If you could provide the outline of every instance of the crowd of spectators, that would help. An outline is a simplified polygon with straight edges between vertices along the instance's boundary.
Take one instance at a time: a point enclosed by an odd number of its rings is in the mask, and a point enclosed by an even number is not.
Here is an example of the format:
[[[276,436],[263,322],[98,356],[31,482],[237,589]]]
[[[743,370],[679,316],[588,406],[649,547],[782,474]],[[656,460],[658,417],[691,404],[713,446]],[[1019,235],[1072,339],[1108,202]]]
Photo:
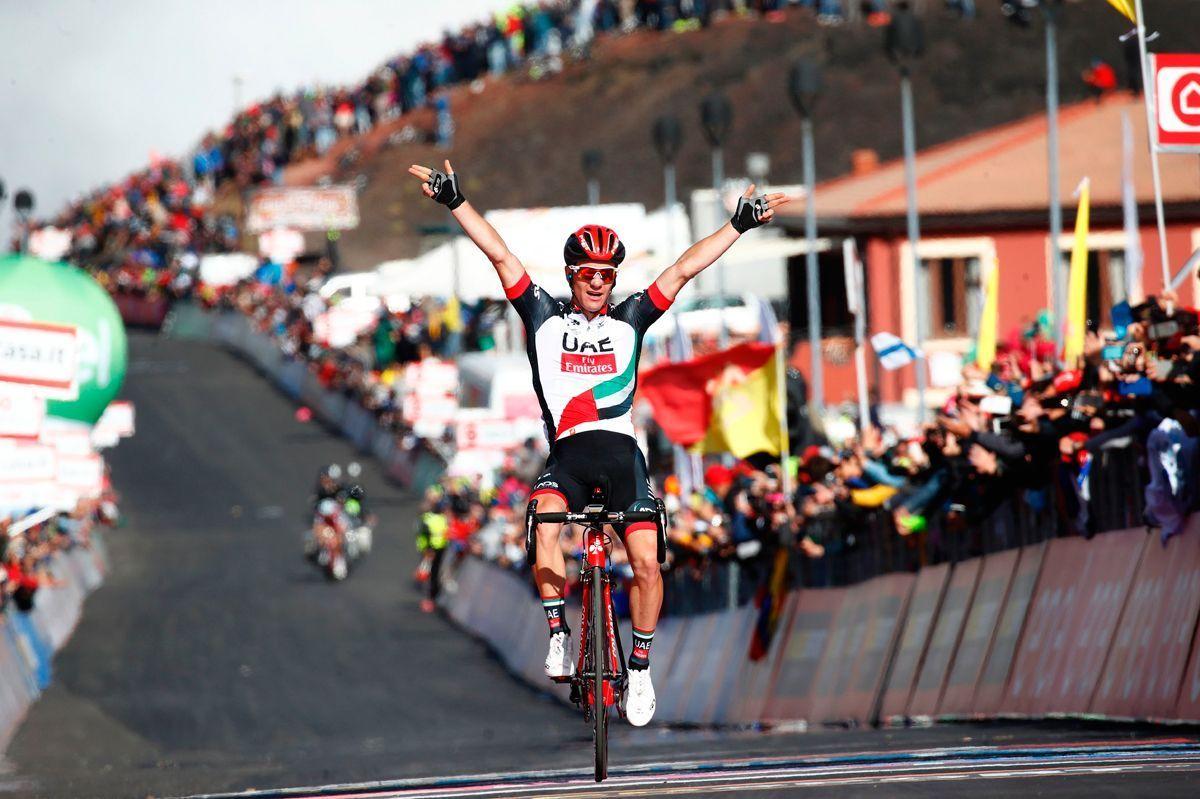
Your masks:
[[[1117,336],[1088,335],[1083,356],[1073,369],[1060,367],[1046,320],[1001,342],[993,365],[985,372],[972,362],[963,367],[963,383],[924,426],[888,424],[876,408],[866,426],[831,416],[809,419],[802,374],[790,373],[788,400],[793,453],[786,488],[777,463],[764,453],[737,464],[712,457],[698,485],[684,486],[660,438],[651,432],[656,490],[668,502],[673,571],[699,582],[718,564],[738,563],[758,577],[782,543],[820,579],[837,579],[835,562],[867,547],[899,547],[902,557],[878,568],[908,568],[940,558],[968,556],[1023,543],[1022,535],[1081,534],[1146,524],[1175,535],[1198,505],[1200,376],[1200,334],[1196,314],[1169,295],[1113,310]],[[285,353],[305,359],[324,386],[354,397],[409,448],[422,446],[446,464],[455,455],[452,431],[440,439],[421,439],[404,420],[401,401],[404,365],[490,344],[480,325],[499,314],[430,300],[398,313],[386,312],[348,348],[331,348],[316,341],[312,322],[327,307],[314,288],[329,264],[321,264],[309,279],[270,285],[248,279],[212,301],[250,315],[259,330],[274,334]],[[457,547],[520,569],[524,554],[517,545],[524,495],[545,454],[531,443],[523,471],[512,464],[493,476],[446,479],[437,498]],[[993,515],[1018,512],[1019,518],[990,541],[980,535]],[[567,537],[563,547],[578,549],[580,541]]]
[[[437,108],[440,118],[450,119],[446,89],[523,69],[534,78],[561,70],[565,58],[584,58],[596,36],[621,34],[640,29],[676,31],[703,27],[729,15],[758,14],[771,20],[793,5],[814,10],[822,21],[839,22],[856,1],[872,22],[886,21],[886,0],[542,0],[515,3],[491,17],[388,60],[357,85],[337,88],[312,86],[256,102],[240,110],[223,129],[205,134],[189,157],[179,162],[155,157],[148,168],[72,202],[53,218],[33,223],[34,228],[52,226],[68,231],[73,239],[65,258],[90,270],[114,293],[176,297],[192,289],[196,263],[202,254],[239,251],[243,243],[238,220],[216,202],[224,188],[246,189],[279,181],[286,166],[325,154],[340,139],[360,135],[418,108]],[[447,131],[430,131],[445,142]]]
[[[0,612],[18,611],[24,613],[33,610],[40,587],[56,587],[65,584],[54,574],[53,555],[79,547],[88,548],[92,546],[92,532],[97,524],[112,526],[118,522],[118,514],[115,495],[109,486],[99,498],[80,500],[72,511],[59,513],[31,526],[20,525],[23,516],[0,517],[0,595]]]

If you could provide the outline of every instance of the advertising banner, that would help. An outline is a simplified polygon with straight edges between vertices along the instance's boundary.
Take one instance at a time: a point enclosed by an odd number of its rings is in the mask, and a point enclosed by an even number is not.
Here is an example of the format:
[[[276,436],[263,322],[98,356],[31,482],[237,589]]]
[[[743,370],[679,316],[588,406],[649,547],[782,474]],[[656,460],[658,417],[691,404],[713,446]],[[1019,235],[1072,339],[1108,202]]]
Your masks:
[[[751,604],[732,611],[723,612],[709,641],[710,654],[683,713],[683,718],[691,723],[702,724],[721,723],[734,690],[734,681],[746,657],[757,611]]]
[[[27,389],[47,398],[72,399],[77,395],[78,388],[76,384],[78,352],[77,332],[74,326],[0,318],[0,384],[11,384]]]
[[[947,680],[937,713],[950,717],[969,716],[977,687],[989,651],[1021,552],[1017,549],[984,556],[979,580]]]
[[[814,722],[864,724],[873,722],[887,667],[896,646],[899,631],[916,577],[908,572],[881,576],[849,589],[839,620],[845,616],[848,608],[858,605],[865,609],[865,614],[855,612],[846,646],[836,649],[831,647],[820,664],[817,692],[810,717]]]
[[[1023,548],[1001,614],[976,691],[973,709],[975,715],[993,715],[997,713],[1003,701],[1015,654],[1024,629],[1034,591],[1044,562],[1047,544],[1043,542],[1033,546]]]
[[[1021,643],[1017,651],[1001,712],[1040,717],[1049,713],[1086,712],[1097,683],[1146,537],[1144,530],[1104,533],[1089,541],[1078,537],[1051,540]]]
[[[76,328],[78,342],[74,383],[79,389],[74,400],[50,400],[47,409],[49,415],[77,420],[91,424],[99,418],[105,407],[118,393],[126,372],[127,350],[124,325],[111,298],[86,272],[67,264],[46,262],[25,255],[0,256],[0,317]]]
[[[57,454],[53,447],[40,444],[12,443],[0,446],[0,483],[7,483],[52,480],[56,478],[57,462]]]
[[[904,621],[904,625],[880,705],[880,721],[896,721],[904,717],[927,646],[934,622],[939,612],[950,572],[950,564],[941,564],[936,566],[923,568],[918,574]]]
[[[247,229],[250,233],[259,234],[278,228],[293,228],[304,231],[320,232],[332,230],[346,230],[356,228],[360,222],[355,187],[348,185],[322,187],[276,187],[261,189],[255,192],[250,199],[247,211]]]
[[[708,643],[721,613],[709,613],[687,618],[677,648],[677,654],[660,697],[656,714],[661,711],[663,720],[685,721],[683,714],[690,693],[695,690],[698,677],[705,669],[707,660],[713,655]]]
[[[931,717],[935,713],[963,631],[964,621],[973,602],[982,563],[982,558],[975,558],[953,565],[949,584],[938,615],[914,691],[905,714],[911,718]]]
[[[827,589],[802,589],[789,594],[775,637],[779,651],[778,668],[768,690],[768,698],[762,711],[762,721],[778,721],[808,719],[812,707],[813,691],[821,661],[840,609],[850,589],[844,588]]]
[[[1188,652],[1200,611],[1200,516],[1194,516],[1182,535],[1172,536],[1164,545],[1155,537],[1148,541],[1098,687],[1090,708],[1091,713],[1120,718],[1165,719],[1176,717],[1176,700],[1187,664]],[[1183,694],[1192,701],[1189,718],[1200,719],[1200,692],[1192,699],[1189,684]]]
[[[27,440],[36,440],[41,430],[46,413],[46,400],[25,387],[20,387],[9,384],[0,384],[0,438],[13,438]]]

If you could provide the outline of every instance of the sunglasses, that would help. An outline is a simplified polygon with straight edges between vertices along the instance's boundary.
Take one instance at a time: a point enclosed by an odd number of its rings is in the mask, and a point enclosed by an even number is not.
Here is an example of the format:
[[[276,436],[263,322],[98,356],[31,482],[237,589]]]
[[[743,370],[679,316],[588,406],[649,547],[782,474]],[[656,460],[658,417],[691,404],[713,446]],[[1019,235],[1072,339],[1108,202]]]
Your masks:
[[[607,285],[615,283],[616,275],[616,270],[609,267],[602,267],[600,268],[583,266],[573,271],[575,277],[589,283],[596,277],[599,276],[602,282]]]

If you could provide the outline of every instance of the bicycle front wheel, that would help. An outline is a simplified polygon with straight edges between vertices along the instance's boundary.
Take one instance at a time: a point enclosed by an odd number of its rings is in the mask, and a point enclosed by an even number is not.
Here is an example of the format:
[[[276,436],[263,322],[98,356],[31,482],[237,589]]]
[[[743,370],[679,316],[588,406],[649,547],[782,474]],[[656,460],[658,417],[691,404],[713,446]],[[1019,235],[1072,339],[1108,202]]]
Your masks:
[[[594,566],[591,570],[590,615],[589,624],[591,632],[592,661],[594,670],[593,683],[593,713],[595,760],[595,781],[600,782],[607,777],[607,727],[608,713],[604,692],[604,675],[606,662],[607,634],[608,627],[605,618],[605,599],[603,581],[603,569]]]

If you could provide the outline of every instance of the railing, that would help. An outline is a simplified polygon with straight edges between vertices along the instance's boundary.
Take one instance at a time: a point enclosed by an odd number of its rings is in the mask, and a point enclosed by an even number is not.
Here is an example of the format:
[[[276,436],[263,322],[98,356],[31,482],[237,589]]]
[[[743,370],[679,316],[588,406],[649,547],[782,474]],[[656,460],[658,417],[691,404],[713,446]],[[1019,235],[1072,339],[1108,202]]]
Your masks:
[[[1036,490],[1024,490],[1002,503],[980,523],[954,526],[942,516],[931,516],[927,529],[903,537],[897,531],[890,513],[882,510],[864,511],[852,522],[834,515],[809,519],[803,531],[825,547],[824,557],[812,559],[794,550],[789,553],[789,586],[828,587],[852,585],[889,572],[914,572],[923,566],[960,561],[1070,535],[1088,535],[1113,530],[1133,528],[1142,524],[1146,470],[1141,448],[1131,445],[1099,450],[1094,457],[1087,483],[1086,512],[1082,512],[1076,490],[1070,484],[1072,475],[1056,470],[1052,483]],[[743,561],[711,560],[698,569],[688,565],[671,570],[666,576],[664,615],[690,615],[735,607],[750,601],[771,576],[773,551],[768,549],[754,559]]]

